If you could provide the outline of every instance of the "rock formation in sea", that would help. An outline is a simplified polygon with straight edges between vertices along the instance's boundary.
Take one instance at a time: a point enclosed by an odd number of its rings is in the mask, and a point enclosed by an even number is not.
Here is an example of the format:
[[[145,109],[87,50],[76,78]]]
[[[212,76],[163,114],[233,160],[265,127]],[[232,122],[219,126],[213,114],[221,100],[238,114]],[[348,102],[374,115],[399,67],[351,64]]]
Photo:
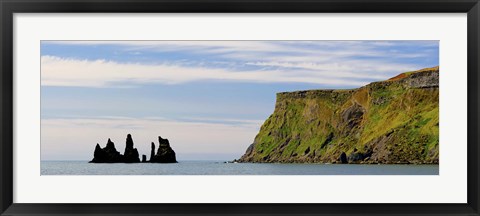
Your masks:
[[[176,163],[176,156],[174,150],[170,146],[168,139],[164,139],[159,136],[159,149],[155,155],[155,145],[152,141],[151,146],[151,151],[150,160],[147,162],[146,155],[142,155],[142,160],[140,161],[138,150],[134,148],[134,144],[132,136],[128,133],[126,140],[125,150],[123,155],[118,152],[115,147],[114,143],[109,139],[108,140],[105,148],[101,148],[97,142],[94,153],[94,157],[89,163],[137,163],[141,162],[164,163]]]
[[[174,151],[170,146],[168,139],[164,139],[160,136],[158,137],[159,143],[159,147],[157,153],[151,158],[150,162],[155,163],[176,163],[176,156]],[[152,150],[154,150],[154,145],[152,142]]]
[[[134,146],[133,140],[130,134],[128,134],[126,140],[126,145],[125,150],[123,155],[124,157],[124,162],[129,163],[136,163],[140,162],[139,155],[139,154],[136,148],[132,147]]]
[[[402,163],[425,164],[438,164],[439,160],[439,66],[410,72],[403,73],[388,80],[372,83],[356,89],[338,90],[312,90],[278,93],[274,112],[263,124],[253,143],[246,150],[245,154],[237,161],[246,162],[315,163],[372,163],[391,164]]]
[[[150,161],[152,161],[155,155],[155,145],[153,141],[151,144],[151,148]]]
[[[109,139],[108,140],[105,148],[101,148],[99,144],[96,145],[94,153],[94,158],[89,162],[94,163],[114,163],[123,162],[123,157],[116,149],[113,142]]]
[[[136,163],[140,162],[139,155],[137,149],[133,147],[134,145],[133,140],[130,134],[127,135],[125,151],[123,155],[118,152],[115,147],[114,143],[109,139],[108,139],[106,147],[102,149],[98,143],[95,148],[94,154],[94,158],[89,163]]]

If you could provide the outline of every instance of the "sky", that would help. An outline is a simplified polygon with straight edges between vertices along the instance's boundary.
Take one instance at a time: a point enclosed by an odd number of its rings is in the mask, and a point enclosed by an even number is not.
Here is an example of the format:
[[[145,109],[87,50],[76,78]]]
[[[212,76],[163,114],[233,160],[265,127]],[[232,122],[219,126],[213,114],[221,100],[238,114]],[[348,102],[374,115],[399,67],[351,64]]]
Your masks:
[[[104,147],[110,137],[119,152],[124,153],[126,134],[132,134],[135,145],[141,155],[150,155],[150,142],[158,143],[158,135],[168,139],[177,155],[177,160],[232,160],[240,157],[252,142],[261,125],[273,112],[276,93],[281,92],[314,89],[346,89],[359,87],[374,81],[384,80],[404,72],[439,65],[439,41],[41,41],[41,160],[91,160],[96,143]]]

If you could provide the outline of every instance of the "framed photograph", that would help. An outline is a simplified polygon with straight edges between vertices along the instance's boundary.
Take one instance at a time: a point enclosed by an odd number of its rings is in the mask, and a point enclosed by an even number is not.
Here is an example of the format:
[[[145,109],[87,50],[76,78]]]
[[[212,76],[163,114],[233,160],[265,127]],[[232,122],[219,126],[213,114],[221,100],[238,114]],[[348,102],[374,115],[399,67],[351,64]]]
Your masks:
[[[335,215],[479,215],[478,105],[479,87],[479,0],[385,1],[249,1],[100,1],[38,1],[1,1],[2,101],[0,215]]]

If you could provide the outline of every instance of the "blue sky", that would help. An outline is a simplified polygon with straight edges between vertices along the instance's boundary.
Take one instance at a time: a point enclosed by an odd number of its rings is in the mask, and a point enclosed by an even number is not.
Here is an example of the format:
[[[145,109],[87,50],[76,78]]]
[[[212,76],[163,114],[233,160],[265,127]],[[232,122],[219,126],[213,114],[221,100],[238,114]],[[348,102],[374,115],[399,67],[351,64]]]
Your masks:
[[[439,41],[42,41],[41,46],[42,91],[41,95],[42,141],[42,160],[91,160],[96,142],[104,146],[108,138],[112,138],[119,151],[123,152],[126,134],[131,132],[140,154],[149,154],[149,143],[156,140],[157,135],[169,138],[179,160],[213,159],[228,160],[240,157],[248,145],[252,143],[255,135],[264,120],[273,112],[276,92],[315,89],[356,88],[374,81],[384,80],[406,71],[439,65]]]

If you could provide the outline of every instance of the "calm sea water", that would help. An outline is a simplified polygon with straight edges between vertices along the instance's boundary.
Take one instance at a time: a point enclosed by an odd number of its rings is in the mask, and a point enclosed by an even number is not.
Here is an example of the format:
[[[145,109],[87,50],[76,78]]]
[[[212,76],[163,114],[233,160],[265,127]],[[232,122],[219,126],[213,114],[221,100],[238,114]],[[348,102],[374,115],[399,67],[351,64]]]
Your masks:
[[[121,163],[111,164],[93,164],[86,161],[41,161],[41,175],[439,175],[439,165],[378,165],[344,164],[279,164],[239,163],[225,163],[222,161],[180,161],[174,164],[153,164],[147,163],[125,164]]]

